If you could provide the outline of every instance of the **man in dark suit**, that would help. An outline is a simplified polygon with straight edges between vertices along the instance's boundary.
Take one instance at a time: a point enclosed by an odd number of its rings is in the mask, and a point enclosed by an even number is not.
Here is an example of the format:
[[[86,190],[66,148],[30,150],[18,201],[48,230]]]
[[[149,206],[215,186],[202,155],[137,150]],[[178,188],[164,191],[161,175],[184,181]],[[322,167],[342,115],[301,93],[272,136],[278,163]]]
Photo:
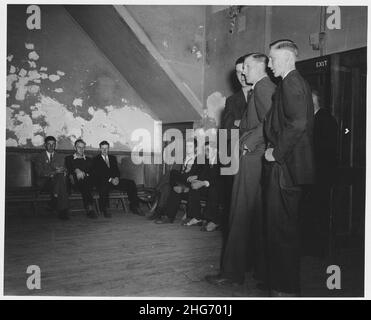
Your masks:
[[[272,291],[272,295],[285,296],[291,296],[300,294],[300,246],[299,223],[299,207],[305,186],[314,183],[313,129],[313,104],[310,87],[294,67],[298,53],[298,49],[295,43],[290,40],[280,40],[270,44],[269,65],[276,77],[282,77],[274,95],[272,107],[266,116],[264,131],[269,145],[265,153],[265,181],[264,190],[267,225],[267,254],[269,269],[269,285]]]
[[[65,160],[67,171],[72,186],[77,188],[81,194],[83,199],[84,206],[87,213],[87,217],[94,219],[98,217],[96,213],[93,208],[94,204],[92,193],[93,184],[92,175],[91,168],[92,170],[92,158],[85,156],[85,151],[86,143],[81,139],[77,139],[74,144],[75,152],[74,154],[66,157]]]
[[[244,72],[247,82],[253,84],[245,111],[240,124],[240,146],[241,154],[239,164],[239,170],[234,179],[230,212],[228,239],[222,257],[221,271],[220,275],[215,277],[210,276],[206,279],[215,284],[221,284],[227,282],[243,283],[246,272],[254,270],[256,276],[260,281],[265,281],[263,247],[263,222],[261,182],[263,157],[265,149],[265,143],[263,135],[263,121],[266,114],[271,107],[273,94],[275,90],[275,86],[267,75],[266,71],[268,59],[263,53],[253,53],[246,56],[244,64]]]
[[[238,58],[235,63],[235,74],[241,87],[237,92],[227,98],[225,104],[225,108],[222,115],[222,117],[220,129],[227,129],[227,150],[231,150],[231,154],[234,152],[233,148],[236,146],[231,146],[231,129],[239,129],[240,122],[247,105],[247,97],[252,85],[247,82],[243,72],[244,62],[246,55],[245,55]],[[222,178],[223,182],[224,198],[223,209],[224,207],[221,224],[223,235],[223,241],[225,244],[227,237],[228,229],[229,213],[231,201],[231,191],[232,191],[234,175],[224,175]]]
[[[338,125],[336,120],[329,109],[323,106],[321,96],[317,90],[312,90],[312,96],[314,108],[314,129],[313,133],[314,139],[314,154],[316,166],[316,181],[320,180],[329,185],[333,179],[334,172],[337,165],[337,161]]]
[[[312,90],[312,96],[314,108],[314,128],[313,132],[314,140],[314,155],[316,166],[316,180],[309,194],[306,198],[306,206],[304,207],[302,219],[304,247],[305,252],[310,255],[318,256],[323,258],[327,255],[329,234],[330,192],[337,166],[337,144],[338,126],[336,120],[332,115],[330,110],[322,105],[322,100],[318,90]]]
[[[109,144],[106,140],[99,143],[100,150],[100,154],[93,159],[93,164],[92,171],[96,186],[99,193],[99,207],[101,212],[103,212],[104,216],[110,218],[111,214],[107,211],[109,191],[115,188],[127,192],[130,204],[130,208],[133,213],[143,216],[144,214],[139,207],[139,199],[137,193],[136,183],[132,180],[121,178],[120,180],[120,172],[118,168],[116,156],[109,155]]]
[[[190,184],[190,188],[188,198],[188,217],[192,219],[185,225],[187,226],[198,225],[202,220],[206,220],[206,226],[201,230],[210,232],[214,231],[220,226],[220,216],[218,210],[221,184],[220,177],[220,166],[218,162],[218,149],[215,141],[207,142],[205,144],[205,164],[198,164],[197,172],[191,174],[187,180]],[[203,216],[201,214],[201,205],[200,201],[202,198],[206,199],[206,205]]]
[[[221,128],[228,129],[238,128],[241,119],[246,107],[246,101],[248,92],[251,88],[251,84],[247,83],[243,70],[244,66],[244,62],[246,55],[245,55],[238,58],[235,63],[235,73],[238,80],[242,88],[226,99],[225,108],[222,115]]]
[[[35,168],[37,176],[37,183],[41,190],[51,192],[52,206],[57,209],[59,218],[65,220],[69,218],[68,211],[69,205],[68,194],[66,184],[66,170],[64,162],[64,157],[55,151],[56,145],[56,139],[52,136],[47,136],[45,139],[44,146],[46,150],[37,156],[35,160]]]
[[[188,199],[188,193],[190,189],[190,183],[187,179],[191,176],[197,175],[199,166],[195,162],[197,154],[197,139],[194,139],[186,141],[186,155],[183,164],[179,166],[175,165],[175,166],[170,172],[168,180],[169,186],[169,192],[166,204],[164,208],[164,215],[157,218],[155,223],[160,224],[169,223],[173,223],[174,221],[182,199]]]

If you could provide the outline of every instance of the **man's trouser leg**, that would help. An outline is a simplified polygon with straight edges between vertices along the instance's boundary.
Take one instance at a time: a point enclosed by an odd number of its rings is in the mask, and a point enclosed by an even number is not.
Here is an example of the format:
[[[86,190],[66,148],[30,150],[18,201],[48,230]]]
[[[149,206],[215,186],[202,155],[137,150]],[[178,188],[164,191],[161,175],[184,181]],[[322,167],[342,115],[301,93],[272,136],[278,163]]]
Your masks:
[[[292,294],[298,294],[300,287],[300,249],[299,226],[299,205],[302,194],[302,188],[295,186],[291,187],[287,181],[284,181],[282,167],[276,162],[266,164],[265,198],[267,225],[267,254],[269,274],[269,284],[272,290]]]

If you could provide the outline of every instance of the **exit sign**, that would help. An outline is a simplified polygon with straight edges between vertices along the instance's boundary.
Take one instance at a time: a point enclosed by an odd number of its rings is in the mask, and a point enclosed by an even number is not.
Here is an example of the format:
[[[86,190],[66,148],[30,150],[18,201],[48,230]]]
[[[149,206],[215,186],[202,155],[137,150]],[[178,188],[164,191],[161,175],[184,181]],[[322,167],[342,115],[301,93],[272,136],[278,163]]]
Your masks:
[[[328,59],[321,59],[323,60],[319,60],[315,61],[315,66],[317,69],[322,68],[327,68],[328,66]]]

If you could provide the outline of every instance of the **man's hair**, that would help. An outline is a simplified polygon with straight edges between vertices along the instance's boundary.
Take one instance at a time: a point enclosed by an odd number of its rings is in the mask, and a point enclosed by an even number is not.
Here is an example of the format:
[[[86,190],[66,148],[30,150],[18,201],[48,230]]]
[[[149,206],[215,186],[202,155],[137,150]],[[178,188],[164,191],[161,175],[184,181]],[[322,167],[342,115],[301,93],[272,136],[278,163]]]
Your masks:
[[[242,64],[243,64],[245,59],[248,55],[244,55],[240,57],[236,60],[235,65]]]
[[[269,47],[272,49],[283,49],[287,50],[291,52],[297,57],[299,51],[297,46],[292,40],[286,39],[280,39],[282,40],[278,40],[271,43]]]
[[[104,145],[106,145],[110,146],[109,142],[105,140],[104,140],[99,143],[99,147],[100,147]]]
[[[265,64],[266,67],[268,64],[268,58],[265,54],[257,52],[255,53],[251,53],[247,55],[246,55],[244,60],[246,60],[246,58],[252,57],[253,59],[257,61]]]
[[[47,136],[46,138],[45,136],[44,142],[45,144],[49,142],[50,141],[52,141],[56,143],[56,138],[53,136]]]
[[[86,144],[84,140],[79,138],[79,139],[76,140],[74,144],[75,148],[78,143],[83,143],[85,146]]]

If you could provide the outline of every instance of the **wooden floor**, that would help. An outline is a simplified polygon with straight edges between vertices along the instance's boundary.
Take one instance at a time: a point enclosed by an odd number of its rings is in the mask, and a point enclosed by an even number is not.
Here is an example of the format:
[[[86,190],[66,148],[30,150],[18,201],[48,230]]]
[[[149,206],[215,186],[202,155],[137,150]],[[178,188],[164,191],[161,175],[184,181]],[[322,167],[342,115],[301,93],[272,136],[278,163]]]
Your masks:
[[[4,295],[82,296],[178,297],[248,297],[265,295],[256,288],[250,278],[243,287],[216,287],[204,281],[204,275],[217,273],[221,244],[221,235],[219,231],[209,233],[200,231],[198,227],[185,227],[180,225],[179,221],[169,225],[157,225],[143,217],[112,209],[113,216],[110,220],[100,217],[96,220],[87,219],[83,212],[74,212],[69,221],[60,221],[56,217],[46,213],[35,216],[24,214],[7,214],[5,225],[5,256]],[[342,257],[338,257],[336,263],[347,263],[351,265],[348,269],[354,271],[344,274],[343,289],[335,292],[326,289],[326,266],[330,263],[310,258],[304,258],[302,262],[302,284],[304,296],[343,296],[362,295],[359,285],[359,270],[354,270],[351,250]],[[41,290],[28,290],[26,286],[26,270],[29,265],[38,265],[41,270]]]

